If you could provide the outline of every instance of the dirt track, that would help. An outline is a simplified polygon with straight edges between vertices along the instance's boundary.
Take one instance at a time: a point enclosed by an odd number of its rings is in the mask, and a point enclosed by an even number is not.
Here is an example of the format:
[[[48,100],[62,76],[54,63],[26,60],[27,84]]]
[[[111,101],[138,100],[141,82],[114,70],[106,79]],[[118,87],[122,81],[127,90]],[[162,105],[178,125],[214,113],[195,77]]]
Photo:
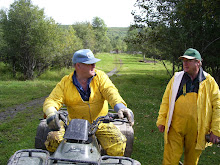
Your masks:
[[[43,106],[43,103],[45,99],[48,96],[46,96],[44,97],[30,101],[29,102],[18,105],[14,105],[16,106],[5,108],[7,109],[3,112],[0,112],[0,120],[1,122],[5,122],[5,121],[14,117],[17,113],[27,109],[27,108],[31,109],[35,109]]]

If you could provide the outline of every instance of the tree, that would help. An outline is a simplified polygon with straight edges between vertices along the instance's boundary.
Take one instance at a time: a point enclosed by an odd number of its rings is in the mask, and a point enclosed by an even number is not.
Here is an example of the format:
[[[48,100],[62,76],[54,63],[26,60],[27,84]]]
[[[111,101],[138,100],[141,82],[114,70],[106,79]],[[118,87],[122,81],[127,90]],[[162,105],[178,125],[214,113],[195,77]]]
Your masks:
[[[76,36],[82,40],[83,44],[83,48],[86,49],[91,49],[93,51],[95,50],[95,46],[96,42],[95,37],[95,33],[94,33],[92,25],[88,22],[84,22],[80,23],[76,23],[72,25],[73,28],[76,32]]]
[[[220,62],[219,58],[215,58],[219,55],[220,43],[220,30],[219,32],[220,19],[219,21],[220,14],[218,11],[219,4],[218,0],[209,1],[205,0],[195,0],[191,1],[187,0],[178,1],[170,0],[145,0],[147,1],[138,0],[136,4],[140,9],[139,11],[134,11],[133,13],[137,28],[143,28],[148,27],[152,28],[155,38],[152,40],[161,52],[165,52],[164,54],[169,54],[163,57],[173,62],[173,70],[175,70],[175,66],[180,64],[177,57],[182,54],[187,48],[191,47],[195,48],[200,51],[204,60],[203,67],[211,73],[219,83],[220,68],[217,66],[220,66]]]
[[[139,29],[133,26],[130,26],[130,27],[124,40],[127,44],[128,48],[127,50],[131,52],[139,51],[143,51],[142,48],[142,39],[141,35],[140,37],[141,33],[139,33]]]
[[[127,43],[125,42],[125,38],[129,29],[128,27],[124,28],[126,27],[110,27],[109,29],[108,27],[107,34],[108,38],[110,39],[110,43],[112,48],[109,50],[112,50],[118,52],[126,52],[128,47],[127,48]]]
[[[18,0],[13,3],[10,7],[8,12],[1,10],[0,21],[3,33],[3,38],[6,44],[1,50],[6,54],[2,57],[4,60],[4,62],[9,64],[13,67],[14,75],[18,72],[22,72],[25,80],[34,78],[34,71],[37,69],[43,70],[48,67],[53,55],[56,50],[56,33],[59,26],[50,18],[46,18],[44,14],[44,10],[37,7],[32,4],[31,0]]]
[[[59,43],[58,47],[59,47],[52,62],[53,63],[53,67],[62,68],[64,67],[69,68],[71,65],[72,67],[72,57],[74,52],[78,50],[83,48],[82,41],[76,36],[76,32],[73,28],[72,26],[67,26],[69,27],[64,29],[62,28],[60,29]]]
[[[0,50],[0,61],[4,61],[4,56],[5,58],[4,54],[5,56],[5,52],[3,52],[3,48],[2,50],[1,48],[6,47],[6,43],[7,44],[3,38],[4,37],[4,33],[2,29],[2,27],[0,24],[0,48],[1,52]]]
[[[141,52],[143,55],[143,61],[145,61],[145,58],[148,57],[158,58],[159,54],[160,55],[156,47],[155,42],[151,42],[153,41],[152,36],[153,38],[155,37],[151,28],[146,27],[144,28],[138,28],[135,26],[130,26],[129,30],[125,39],[125,43],[126,42],[128,46],[128,50],[132,52],[137,52],[141,51]]]
[[[92,21],[92,24],[95,35],[96,41],[94,53],[95,51],[95,53],[100,52],[105,52],[103,51],[108,50],[107,47],[108,45],[109,47],[110,42],[109,38],[107,36],[107,27],[105,23],[104,24],[104,20],[98,17],[94,17]]]

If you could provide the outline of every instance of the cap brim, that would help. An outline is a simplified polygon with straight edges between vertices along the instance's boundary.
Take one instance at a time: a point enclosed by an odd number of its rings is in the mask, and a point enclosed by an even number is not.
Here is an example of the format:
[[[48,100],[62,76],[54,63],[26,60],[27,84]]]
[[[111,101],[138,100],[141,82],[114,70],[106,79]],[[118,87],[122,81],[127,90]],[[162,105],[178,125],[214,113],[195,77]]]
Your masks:
[[[99,61],[100,61],[100,59],[94,58],[88,61],[83,62],[81,63],[88,64],[93,64]]]
[[[196,58],[191,56],[185,55],[181,56],[180,55],[179,59],[184,59],[182,58],[191,59],[196,59]]]

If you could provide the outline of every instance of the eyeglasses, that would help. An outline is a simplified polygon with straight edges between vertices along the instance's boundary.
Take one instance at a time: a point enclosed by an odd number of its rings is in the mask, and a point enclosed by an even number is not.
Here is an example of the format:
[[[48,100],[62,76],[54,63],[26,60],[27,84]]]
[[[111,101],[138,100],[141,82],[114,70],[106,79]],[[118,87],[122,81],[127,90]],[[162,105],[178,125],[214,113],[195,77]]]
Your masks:
[[[187,63],[185,62],[189,63],[197,61],[198,60],[192,59],[183,59],[182,62]]]
[[[87,64],[81,63],[82,65],[89,66],[95,66],[97,64],[95,63],[91,64]]]

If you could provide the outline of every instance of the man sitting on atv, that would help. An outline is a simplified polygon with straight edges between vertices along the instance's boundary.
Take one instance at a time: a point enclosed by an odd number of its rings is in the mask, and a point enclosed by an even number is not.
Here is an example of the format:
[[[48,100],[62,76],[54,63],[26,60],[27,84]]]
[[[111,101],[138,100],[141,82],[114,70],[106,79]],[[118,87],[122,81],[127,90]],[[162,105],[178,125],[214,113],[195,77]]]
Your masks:
[[[59,121],[58,117],[57,112],[64,104],[67,108],[68,114],[68,120],[75,119],[85,119],[92,123],[97,117],[107,115],[108,111],[108,103],[118,113],[119,118],[127,117],[131,125],[135,124],[134,123],[134,116],[132,111],[128,109],[126,104],[120,95],[117,89],[107,75],[102,71],[95,69],[95,65],[100,59],[95,58],[91,50],[87,49],[83,49],[75,52],[72,59],[75,71],[68,75],[63,77],[61,81],[58,83],[49,96],[45,101],[43,106],[43,110],[47,117],[47,123],[49,128],[54,131],[49,132],[47,139],[45,143],[47,150],[51,152],[54,152],[63,138],[65,132],[64,125]],[[102,147],[108,155],[113,156],[123,156],[125,151],[126,143],[126,138],[115,125],[111,123],[101,123],[96,131],[96,135]]]

